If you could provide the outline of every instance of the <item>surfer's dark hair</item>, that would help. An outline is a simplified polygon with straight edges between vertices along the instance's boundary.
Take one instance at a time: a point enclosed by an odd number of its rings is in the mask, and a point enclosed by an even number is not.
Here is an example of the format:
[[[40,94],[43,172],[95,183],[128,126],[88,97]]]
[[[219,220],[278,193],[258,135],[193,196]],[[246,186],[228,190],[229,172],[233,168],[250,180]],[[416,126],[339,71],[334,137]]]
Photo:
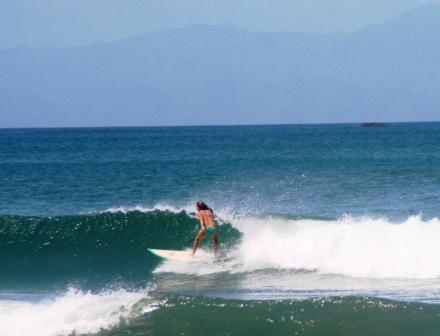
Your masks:
[[[198,201],[196,204],[197,209],[198,211],[203,210],[209,210],[213,211],[212,210],[207,204],[202,201]]]

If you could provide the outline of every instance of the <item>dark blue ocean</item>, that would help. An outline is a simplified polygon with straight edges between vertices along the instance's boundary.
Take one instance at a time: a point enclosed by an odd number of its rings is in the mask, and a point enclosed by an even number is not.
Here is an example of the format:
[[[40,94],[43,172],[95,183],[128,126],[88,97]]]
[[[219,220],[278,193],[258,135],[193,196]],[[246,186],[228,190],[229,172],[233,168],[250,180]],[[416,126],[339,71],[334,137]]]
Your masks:
[[[440,331],[440,209],[439,202],[440,170],[440,123],[392,123],[379,127],[364,127],[358,124],[314,125],[34,129],[0,129],[0,335],[181,335],[241,335],[245,334],[310,335],[437,335]],[[207,238],[194,262],[164,261],[147,252],[147,248],[189,249],[198,227],[194,204],[202,199],[213,208],[219,225],[222,254],[219,260],[209,258],[210,242]]]

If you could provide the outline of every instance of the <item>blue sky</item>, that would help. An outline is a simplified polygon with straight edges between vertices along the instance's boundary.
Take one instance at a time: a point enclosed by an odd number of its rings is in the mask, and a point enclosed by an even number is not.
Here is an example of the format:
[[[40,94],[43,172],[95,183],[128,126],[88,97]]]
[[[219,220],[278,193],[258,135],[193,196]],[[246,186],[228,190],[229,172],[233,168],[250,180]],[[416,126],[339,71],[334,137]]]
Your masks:
[[[437,42],[440,37],[440,1],[412,0],[271,0],[191,0],[0,0],[0,50],[18,46],[79,46],[101,41],[113,41],[162,29],[199,24],[214,25],[227,22],[243,27],[249,31],[225,25],[192,27],[148,34],[132,39],[106,44],[91,44],[88,48],[50,49],[19,48],[0,51],[0,127],[93,126],[118,126],[351,122],[374,121],[420,121],[438,120],[440,75],[440,47]],[[353,33],[331,35],[267,34],[260,31],[280,31],[326,33],[345,31]],[[355,32],[364,27],[373,24],[379,25]]]
[[[164,28],[179,27],[194,24],[215,24],[223,22],[233,23],[252,30],[320,32],[354,31],[364,26],[385,21],[407,10],[429,3],[440,4],[440,0],[429,1],[424,0],[251,0],[67,0],[0,0],[0,48],[7,48],[20,45],[33,46],[68,46],[83,45],[98,41],[111,41]]]

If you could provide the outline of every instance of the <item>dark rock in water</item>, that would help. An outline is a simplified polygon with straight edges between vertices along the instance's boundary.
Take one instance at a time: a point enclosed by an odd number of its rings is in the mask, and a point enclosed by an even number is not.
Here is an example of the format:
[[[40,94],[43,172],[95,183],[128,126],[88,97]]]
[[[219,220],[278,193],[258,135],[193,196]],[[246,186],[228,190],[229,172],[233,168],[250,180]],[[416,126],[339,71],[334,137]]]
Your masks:
[[[363,127],[382,127],[386,126],[386,124],[382,122],[367,122],[359,124]]]

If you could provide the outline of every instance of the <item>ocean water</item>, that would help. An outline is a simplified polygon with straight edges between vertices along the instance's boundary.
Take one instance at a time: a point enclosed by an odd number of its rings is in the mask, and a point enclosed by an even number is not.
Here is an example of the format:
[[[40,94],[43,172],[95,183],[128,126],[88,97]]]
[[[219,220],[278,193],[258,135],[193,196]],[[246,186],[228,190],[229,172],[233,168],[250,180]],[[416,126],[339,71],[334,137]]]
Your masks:
[[[357,125],[319,125],[50,129],[0,129],[0,336],[122,335],[438,335],[440,331],[440,123],[392,124],[377,128],[368,128]],[[209,257],[211,246],[208,238],[202,245],[200,257],[191,262],[164,261],[147,252],[147,248],[189,249],[198,228],[194,204],[201,198],[213,208],[219,224],[222,256],[215,260]]]

